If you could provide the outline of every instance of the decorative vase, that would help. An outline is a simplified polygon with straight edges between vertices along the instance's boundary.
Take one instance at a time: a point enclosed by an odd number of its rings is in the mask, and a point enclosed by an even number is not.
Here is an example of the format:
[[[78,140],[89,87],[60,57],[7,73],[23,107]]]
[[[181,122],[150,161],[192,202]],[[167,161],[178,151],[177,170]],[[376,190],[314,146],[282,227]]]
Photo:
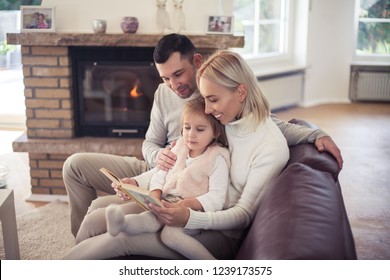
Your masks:
[[[173,0],[174,5],[174,9],[172,17],[172,23],[173,27],[172,28],[174,32],[179,33],[185,29],[185,17],[184,13],[182,9],[184,0]]]
[[[106,20],[99,19],[95,19],[94,21],[93,19],[93,29],[94,33],[101,34],[105,33],[107,25]]]
[[[164,32],[167,28],[169,31],[170,27],[170,21],[168,12],[166,10],[166,4],[167,0],[156,0],[157,11],[156,14],[156,22],[159,33],[164,33]]]
[[[128,16],[122,18],[121,27],[124,33],[136,33],[137,29],[138,31],[139,24],[138,20],[136,17],[132,17]]]

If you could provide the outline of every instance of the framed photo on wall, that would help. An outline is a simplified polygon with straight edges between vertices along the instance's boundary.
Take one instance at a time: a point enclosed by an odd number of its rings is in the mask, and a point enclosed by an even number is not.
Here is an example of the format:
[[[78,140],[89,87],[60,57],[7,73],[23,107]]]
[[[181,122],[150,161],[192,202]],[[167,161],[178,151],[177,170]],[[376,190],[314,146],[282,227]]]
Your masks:
[[[207,21],[207,33],[232,34],[233,32],[233,17],[231,16],[208,16]]]
[[[21,32],[55,32],[55,7],[30,6],[21,6]]]

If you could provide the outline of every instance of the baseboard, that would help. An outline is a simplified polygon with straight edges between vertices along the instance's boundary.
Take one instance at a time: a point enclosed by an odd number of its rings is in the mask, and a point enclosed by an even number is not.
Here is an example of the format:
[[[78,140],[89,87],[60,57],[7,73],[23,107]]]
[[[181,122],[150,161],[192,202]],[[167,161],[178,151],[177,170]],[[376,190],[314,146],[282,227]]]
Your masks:
[[[50,202],[59,201],[68,203],[68,196],[66,195],[57,195],[39,194],[32,194],[25,200],[28,202]]]
[[[299,104],[301,106],[299,107],[307,108],[316,106],[320,105],[333,104],[347,104],[351,103],[351,100],[347,99],[333,99],[335,100],[331,100],[313,101],[304,101]]]

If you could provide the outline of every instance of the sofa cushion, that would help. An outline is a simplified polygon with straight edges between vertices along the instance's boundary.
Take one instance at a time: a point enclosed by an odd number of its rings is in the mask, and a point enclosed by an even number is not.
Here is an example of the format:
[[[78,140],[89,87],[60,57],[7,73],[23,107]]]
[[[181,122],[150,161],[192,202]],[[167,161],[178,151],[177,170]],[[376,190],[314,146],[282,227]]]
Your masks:
[[[236,259],[343,259],[356,258],[355,249],[339,185],[329,173],[318,171],[298,162],[288,166],[273,184],[265,196],[252,225],[237,255]]]

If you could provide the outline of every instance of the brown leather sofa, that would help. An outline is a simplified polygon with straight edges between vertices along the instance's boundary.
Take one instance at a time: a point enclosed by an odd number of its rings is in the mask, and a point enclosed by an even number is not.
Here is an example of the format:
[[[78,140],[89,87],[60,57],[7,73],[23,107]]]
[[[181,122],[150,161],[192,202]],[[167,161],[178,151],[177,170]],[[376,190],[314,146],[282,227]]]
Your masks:
[[[290,158],[285,168],[264,197],[253,222],[237,254],[236,259],[251,259],[284,260],[302,259],[306,260],[313,259],[331,259],[335,260],[348,259],[357,259],[354,240],[346,211],[338,178],[340,170],[336,160],[327,152],[320,153],[313,144],[300,144],[290,148]],[[316,127],[306,121],[293,120],[289,122],[312,127]],[[147,256],[126,256],[125,259],[155,259]]]
[[[262,203],[235,259],[266,259],[270,260],[313,259],[357,259],[354,240],[346,211],[338,178],[340,170],[336,161],[328,152],[319,153],[313,144],[300,144],[290,148],[290,159],[283,171],[266,194]],[[313,126],[306,122],[293,120],[289,122]]]

